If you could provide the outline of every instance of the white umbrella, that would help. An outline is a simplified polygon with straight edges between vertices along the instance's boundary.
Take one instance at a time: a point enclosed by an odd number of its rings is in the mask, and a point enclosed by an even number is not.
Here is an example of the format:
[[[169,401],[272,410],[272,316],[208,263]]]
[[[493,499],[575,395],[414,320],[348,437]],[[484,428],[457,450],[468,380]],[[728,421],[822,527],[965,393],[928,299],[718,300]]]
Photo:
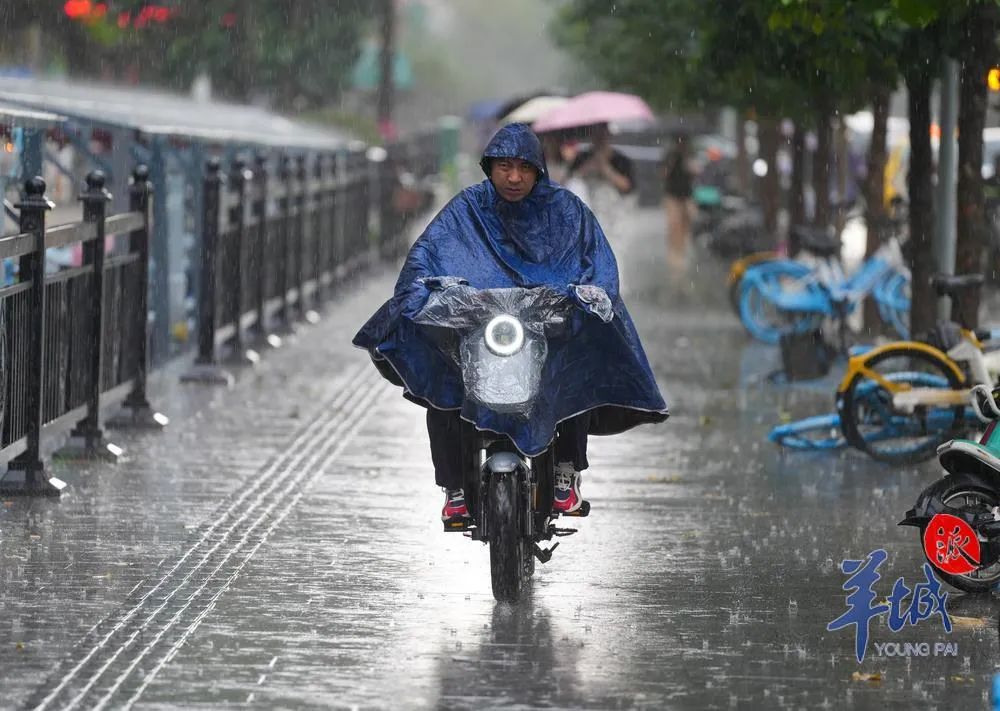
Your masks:
[[[569,99],[565,97],[555,96],[539,96],[529,100],[515,109],[502,119],[503,124],[519,122],[533,123],[552,110],[565,104]]]

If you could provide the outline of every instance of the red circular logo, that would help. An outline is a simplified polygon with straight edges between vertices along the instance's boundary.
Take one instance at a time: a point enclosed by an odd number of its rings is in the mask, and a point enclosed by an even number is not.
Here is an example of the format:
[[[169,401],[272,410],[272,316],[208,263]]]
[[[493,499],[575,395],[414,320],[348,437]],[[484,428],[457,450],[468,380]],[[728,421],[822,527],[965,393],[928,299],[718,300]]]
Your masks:
[[[925,555],[932,564],[943,572],[955,575],[967,574],[976,570],[980,565],[981,548],[976,533],[965,520],[949,514],[939,513],[934,516],[925,530],[923,539]]]

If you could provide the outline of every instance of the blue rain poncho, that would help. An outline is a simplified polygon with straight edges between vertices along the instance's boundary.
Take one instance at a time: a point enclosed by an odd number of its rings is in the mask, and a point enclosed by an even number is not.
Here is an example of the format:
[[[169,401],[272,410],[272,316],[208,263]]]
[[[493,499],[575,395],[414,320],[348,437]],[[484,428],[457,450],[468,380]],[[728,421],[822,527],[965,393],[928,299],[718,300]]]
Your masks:
[[[490,159],[503,157],[524,159],[538,168],[539,178],[531,193],[518,202],[508,202],[499,195],[489,179],[463,190],[435,217],[410,250],[395,287],[394,294],[359,331],[352,343],[367,350],[384,376],[405,388],[404,395],[420,405],[445,410],[461,410],[461,416],[481,429],[506,434],[525,455],[536,456],[550,445],[558,422],[588,411],[590,434],[616,434],[641,423],[665,421],[667,412],[631,318],[620,298],[617,263],[604,233],[588,207],[576,196],[549,179],[540,143],[526,124],[512,124],[500,129],[484,151],[482,166],[488,177]],[[475,289],[548,286],[573,300],[580,308],[574,310],[571,338],[550,341],[542,377],[540,393],[529,416],[494,412],[465,396],[461,371],[435,338],[434,329],[418,322],[432,292],[463,281]]]

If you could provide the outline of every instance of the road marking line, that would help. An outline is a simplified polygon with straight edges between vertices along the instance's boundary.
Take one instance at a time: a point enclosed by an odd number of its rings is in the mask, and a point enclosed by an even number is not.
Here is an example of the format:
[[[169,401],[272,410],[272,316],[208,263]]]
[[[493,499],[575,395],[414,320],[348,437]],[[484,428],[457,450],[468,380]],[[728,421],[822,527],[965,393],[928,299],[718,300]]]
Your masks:
[[[365,363],[349,370],[341,380],[344,386],[270,463],[252,479],[250,484],[222,511],[151,589],[119,617],[116,623],[60,680],[35,708],[44,709],[59,696],[97,654],[106,648],[115,636],[161,591],[167,593],[158,607],[147,615],[138,627],[113,653],[110,658],[92,676],[81,692],[72,699],[66,708],[73,708],[85,696],[114,661],[139,638],[171,600],[208,561],[236,530],[248,521],[267,496],[279,489],[278,497],[250,527],[200,587],[199,592],[210,582],[215,574],[246,542],[246,538],[283,499],[279,488],[290,481],[293,485],[310,471],[304,460],[314,461],[325,456],[331,442],[337,442],[336,434],[360,420],[351,420],[359,405],[366,404],[385,389],[374,371]],[[178,582],[179,570],[217,536],[217,541]],[[197,597],[197,593],[190,597],[181,612]],[[92,628],[99,631],[103,622]],[[166,590],[166,585],[173,585],[173,590]],[[337,411],[330,417],[330,409]],[[336,449],[341,450],[345,441]],[[228,519],[234,519],[225,527]]]

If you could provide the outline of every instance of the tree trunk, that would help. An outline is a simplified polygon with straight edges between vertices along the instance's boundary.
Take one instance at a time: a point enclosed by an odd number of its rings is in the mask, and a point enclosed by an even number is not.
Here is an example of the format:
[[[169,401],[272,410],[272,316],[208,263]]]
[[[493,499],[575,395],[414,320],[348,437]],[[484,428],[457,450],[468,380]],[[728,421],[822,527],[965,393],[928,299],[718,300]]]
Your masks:
[[[936,300],[929,281],[936,268],[932,239],[934,221],[932,193],[932,180],[933,168],[930,135],[930,112],[931,76],[929,72],[916,70],[907,74],[909,129],[911,152],[907,178],[907,188],[909,199],[909,222],[912,282],[911,291],[912,295],[910,319],[911,335],[917,335],[925,332],[935,325],[936,318]]]
[[[382,45],[380,59],[380,80],[377,97],[377,118],[382,136],[384,140],[392,140],[395,136],[395,129],[393,125],[394,95],[394,61],[396,25],[394,0],[382,0],[381,33]]]
[[[816,117],[817,149],[814,156],[812,180],[815,198],[814,225],[823,228],[827,227],[831,221],[830,189],[830,180],[832,149],[830,121],[831,117],[831,111],[826,100],[818,101]]]
[[[997,32],[995,9],[982,5],[971,8],[964,21],[965,40],[960,61],[959,84],[957,208],[957,236],[955,270],[957,274],[982,272],[986,234],[982,178],[981,171],[983,152],[983,130],[985,122],[987,90],[986,78],[995,52],[993,45]],[[979,289],[968,289],[960,292],[952,307],[954,318],[965,327],[972,328],[978,325],[980,294]]]
[[[885,170],[887,159],[887,122],[889,110],[890,91],[889,87],[876,87],[872,97],[873,129],[867,158],[866,175],[864,194],[866,209],[865,218],[867,229],[866,258],[872,256],[885,240],[887,229],[886,219],[887,215],[884,202]],[[870,297],[865,300],[864,311],[864,328],[869,336],[881,332],[881,321],[875,300]]]
[[[835,140],[837,175],[837,199],[841,205],[847,202],[850,167],[849,150],[846,125],[842,116],[836,121]],[[841,209],[837,211],[835,226],[838,234],[843,231],[846,221],[847,210]]]
[[[804,191],[805,176],[804,172],[805,150],[805,130],[803,125],[796,123],[791,141],[791,180],[789,194],[789,227],[806,224],[805,212]]]
[[[759,145],[759,157],[765,161],[767,166],[767,174],[760,179],[760,201],[763,214],[764,228],[768,233],[773,244],[777,244],[778,215],[780,207],[780,187],[777,157],[780,138],[780,125],[778,119],[768,118],[761,118],[758,123]]]

